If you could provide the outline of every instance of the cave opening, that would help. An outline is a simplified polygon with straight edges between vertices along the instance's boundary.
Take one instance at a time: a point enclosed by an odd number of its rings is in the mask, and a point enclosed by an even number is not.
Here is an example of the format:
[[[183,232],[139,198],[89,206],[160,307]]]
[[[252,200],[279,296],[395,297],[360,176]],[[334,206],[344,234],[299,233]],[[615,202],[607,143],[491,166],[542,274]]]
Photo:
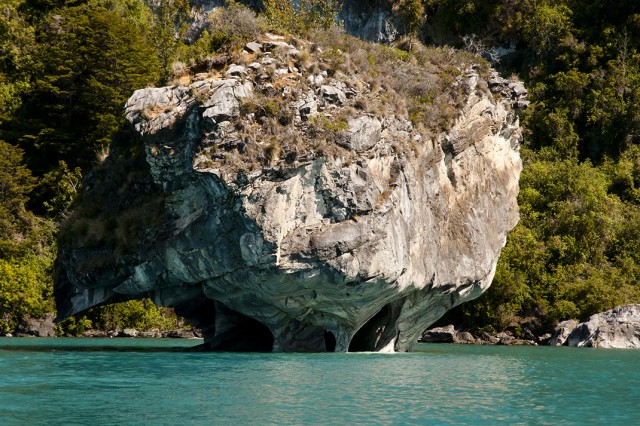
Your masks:
[[[333,333],[329,331],[325,331],[324,335],[324,339],[325,347],[326,352],[335,352],[336,344],[336,339]]]
[[[348,348],[348,352],[360,352],[375,351],[390,321],[391,315],[391,310],[389,305],[385,305],[382,309],[361,327],[352,338]]]
[[[205,347],[210,350],[221,351],[256,352],[268,352],[272,351],[274,342],[274,337],[271,331],[266,325],[259,321],[231,309],[219,302],[215,302],[215,326],[209,336],[205,335]]]
[[[247,319],[241,331],[235,338],[230,341],[235,343],[231,347],[223,350],[247,351],[262,352],[271,352],[273,348],[274,340],[273,334],[269,328],[261,322],[252,318],[246,317]]]

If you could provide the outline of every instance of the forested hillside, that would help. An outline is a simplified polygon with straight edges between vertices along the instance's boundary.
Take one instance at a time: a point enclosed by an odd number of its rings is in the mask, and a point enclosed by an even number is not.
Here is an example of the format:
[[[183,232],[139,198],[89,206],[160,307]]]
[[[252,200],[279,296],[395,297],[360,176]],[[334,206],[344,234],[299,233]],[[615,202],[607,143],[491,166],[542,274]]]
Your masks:
[[[525,166],[521,179],[520,205],[521,222],[510,234],[491,289],[479,299],[450,314],[448,319],[465,320],[468,326],[501,329],[510,327],[517,331],[524,325],[539,332],[550,329],[557,321],[572,318],[584,320],[593,313],[640,300],[640,191],[640,54],[640,3],[634,1],[580,0],[514,1],[435,0],[426,3],[427,21],[423,27],[425,36],[459,43],[482,53],[488,53],[488,46],[509,47],[516,51],[495,64],[505,75],[514,74],[527,83],[531,105],[521,118],[526,130],[522,153]],[[476,37],[466,37],[473,31]]]
[[[533,328],[541,333],[562,319],[579,318],[625,303],[640,301],[640,53],[640,5],[637,1],[577,0],[380,0],[372,3],[389,9],[408,34],[396,43],[409,54],[419,41],[463,48],[485,57],[507,77],[512,75],[527,83],[531,104],[521,117],[526,136],[521,152],[525,163],[520,194],[521,224],[510,234],[491,289],[478,300],[458,309],[446,318],[477,329]],[[197,31],[191,24],[188,0],[5,0],[0,7],[0,333],[11,331],[27,316],[39,316],[53,309],[51,276],[57,230],[64,225],[68,210],[81,187],[81,180],[109,156],[110,140],[132,138],[124,124],[123,105],[134,89],[175,83],[200,70],[219,55],[233,55],[236,48],[265,30],[296,34],[332,24],[340,4],[331,0],[306,0],[297,14],[282,0],[267,0],[258,20],[252,11],[232,2],[226,11],[214,11]],[[132,302],[98,309],[64,324],[64,332],[79,333],[90,327],[169,328],[175,320],[171,313],[145,302]],[[119,143],[122,151],[110,154],[135,159],[142,154],[135,144]]]

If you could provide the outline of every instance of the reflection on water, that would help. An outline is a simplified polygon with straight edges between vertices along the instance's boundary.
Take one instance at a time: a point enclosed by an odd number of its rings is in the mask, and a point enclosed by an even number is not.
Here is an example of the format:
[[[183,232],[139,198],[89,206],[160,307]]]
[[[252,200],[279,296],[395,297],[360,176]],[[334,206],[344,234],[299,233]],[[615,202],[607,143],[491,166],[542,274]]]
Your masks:
[[[417,352],[406,354],[320,354],[210,353],[184,350],[199,342],[156,340],[79,340],[34,339],[29,343],[0,339],[0,424],[128,424],[142,422],[146,424],[460,424],[567,424],[604,423],[631,424],[640,417],[640,352],[565,348],[498,347],[439,345],[420,345]]]

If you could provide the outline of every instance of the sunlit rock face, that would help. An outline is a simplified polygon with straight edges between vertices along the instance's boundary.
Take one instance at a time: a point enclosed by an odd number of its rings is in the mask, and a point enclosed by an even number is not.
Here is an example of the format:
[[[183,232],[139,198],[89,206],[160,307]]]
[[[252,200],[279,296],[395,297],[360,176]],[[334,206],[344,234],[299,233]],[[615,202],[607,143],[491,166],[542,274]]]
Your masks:
[[[549,344],[553,346],[569,346],[603,348],[634,349],[640,349],[640,304],[631,304],[617,307],[610,310],[592,315],[588,320],[582,323],[572,320],[562,322],[557,326]]]
[[[133,249],[119,251],[96,239],[89,243],[60,242],[55,289],[60,319],[96,305],[149,296],[158,304],[172,307],[203,330],[206,347],[215,350],[332,351],[410,351],[423,331],[452,307],[477,297],[490,286],[507,233],[518,222],[517,197],[521,162],[518,152],[520,131],[508,83],[495,77],[480,88],[480,77],[471,67],[453,82],[462,95],[454,124],[447,130],[427,139],[403,113],[375,115],[354,110],[347,116],[341,108],[351,100],[374,95],[365,85],[347,85],[325,74],[304,76],[290,66],[274,74],[307,81],[308,90],[279,99],[291,114],[284,128],[302,146],[296,158],[279,158],[277,150],[265,138],[257,112],[246,110],[256,95],[265,91],[258,78],[261,68],[273,64],[266,53],[251,57],[257,62],[247,67],[226,67],[218,77],[207,77],[188,85],[137,90],[126,104],[126,115],[144,148],[145,170],[153,189],[130,189],[128,197],[134,199],[137,191],[155,191],[160,219],[147,222]],[[327,142],[341,148],[301,149],[314,143],[310,123],[319,123],[318,115],[331,122],[342,116],[334,138]],[[260,41],[257,51],[276,49],[295,58],[296,47]],[[251,145],[264,150],[262,164],[250,163]],[[115,148],[105,169],[118,162]],[[99,183],[85,185],[87,193],[98,191]],[[91,260],[102,256],[110,259],[105,265]],[[137,214],[156,214],[150,206]],[[274,90],[288,90],[276,82]]]

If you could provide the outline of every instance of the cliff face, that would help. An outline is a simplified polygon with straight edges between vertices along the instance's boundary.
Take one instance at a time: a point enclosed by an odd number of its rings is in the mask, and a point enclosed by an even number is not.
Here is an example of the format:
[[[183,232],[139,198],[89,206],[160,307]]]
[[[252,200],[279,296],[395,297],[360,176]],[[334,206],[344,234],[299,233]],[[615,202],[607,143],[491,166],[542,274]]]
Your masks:
[[[273,36],[245,46],[243,65],[226,65],[185,85],[137,90],[126,104],[126,115],[143,144],[145,166],[129,173],[127,190],[105,191],[99,178],[87,181],[85,200],[101,190],[109,200],[145,198],[145,202],[115,212],[116,217],[103,220],[88,211],[82,197],[58,252],[56,293],[60,318],[99,304],[148,296],[158,304],[175,307],[177,312],[203,328],[207,347],[222,350],[328,351],[409,351],[424,330],[452,307],[476,297],[489,287],[508,231],[519,221],[516,201],[521,163],[518,153],[520,130],[512,106],[517,88],[493,74],[489,80],[471,65],[459,65],[456,77],[446,83],[459,104],[446,129],[425,130],[425,125],[408,119],[410,108],[380,108],[374,113],[362,105],[387,104],[392,88],[374,88],[354,71],[347,78],[343,72],[304,65],[306,45],[293,46]],[[91,230],[110,222],[116,237],[131,227],[126,218],[140,225],[134,242],[121,245]],[[118,168],[118,151],[115,145],[103,173]],[[87,221],[86,228],[72,224]]]

